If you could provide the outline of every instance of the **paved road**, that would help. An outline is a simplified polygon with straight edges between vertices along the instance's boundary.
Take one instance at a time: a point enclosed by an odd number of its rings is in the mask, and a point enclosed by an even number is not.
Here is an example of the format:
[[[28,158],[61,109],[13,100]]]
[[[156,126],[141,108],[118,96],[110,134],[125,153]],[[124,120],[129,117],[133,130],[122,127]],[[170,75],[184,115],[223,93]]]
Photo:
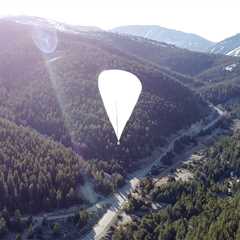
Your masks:
[[[156,156],[154,161],[143,168],[129,175],[129,181],[121,188],[114,194],[97,203],[91,207],[86,210],[93,211],[102,206],[106,204],[110,206],[107,211],[93,228],[93,230],[86,235],[80,238],[83,240],[100,240],[104,236],[115,221],[123,206],[127,202],[127,198],[128,194],[134,191],[140,180],[144,178],[154,165],[160,163],[161,158],[167,153],[173,149],[174,143],[185,135],[197,135],[201,129],[206,130],[210,128],[224,117],[225,113],[221,110],[213,106],[212,107],[218,112],[218,116],[205,126],[197,127],[198,131],[194,127],[194,125],[188,129],[184,131],[180,131],[178,135],[177,135],[171,139],[169,145],[164,149],[161,150],[163,151]],[[48,220],[55,220],[64,219],[74,215],[77,210],[70,210],[65,213],[61,213],[51,214],[46,215]],[[42,222],[44,215],[34,216],[33,220],[37,222],[34,227],[38,226]],[[174,167],[172,164],[170,167],[164,170],[161,174],[162,175],[166,174],[168,170]]]
[[[220,109],[214,106],[211,106],[218,112],[218,116],[205,126],[198,127],[198,131],[194,130],[194,125],[186,131],[182,131],[179,135],[172,139],[167,148],[163,150],[163,152],[157,157],[155,161],[150,164],[143,169],[137,171],[130,176],[131,178],[127,184],[111,197],[104,200],[112,205],[104,215],[94,227],[92,231],[80,239],[85,240],[99,240],[104,237],[109,229],[115,221],[123,206],[126,203],[128,194],[134,191],[139,181],[145,177],[147,173],[151,170],[152,166],[160,162],[161,158],[167,153],[173,149],[174,143],[185,135],[193,135],[193,130],[195,135],[199,135],[198,134],[202,129],[206,130],[212,127],[224,117],[225,113]],[[168,167],[162,174],[163,176],[173,166]]]

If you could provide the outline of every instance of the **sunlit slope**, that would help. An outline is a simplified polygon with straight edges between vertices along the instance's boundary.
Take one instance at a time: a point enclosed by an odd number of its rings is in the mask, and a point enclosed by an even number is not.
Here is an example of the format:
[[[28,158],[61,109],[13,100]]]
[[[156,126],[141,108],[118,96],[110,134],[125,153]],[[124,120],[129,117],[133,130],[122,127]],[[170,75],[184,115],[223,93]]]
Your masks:
[[[0,25],[0,32],[1,36],[0,43],[4,50],[1,54],[0,69],[0,116],[10,119],[17,123],[29,126],[44,134],[52,137],[67,146],[71,146],[86,158],[95,158],[104,160],[113,159],[121,164],[126,164],[130,167],[138,159],[149,154],[155,147],[164,143],[164,138],[174,132],[187,126],[205,116],[209,110],[208,106],[196,95],[173,78],[156,66],[143,59],[139,60],[127,52],[119,49],[112,44],[108,44],[108,40],[97,37],[98,33],[74,33],[62,31],[57,31],[58,43],[56,51],[51,54],[43,54],[34,44],[32,40],[32,26],[19,24],[13,22],[3,21]],[[137,75],[143,84],[143,91],[132,115],[123,133],[120,146],[116,146],[116,138],[103,106],[97,85],[97,77],[102,70],[114,68],[126,70]]]
[[[188,49],[193,51],[206,52],[214,45],[214,43],[198,35],[175,30],[162,27],[155,25],[125,25],[127,26],[122,26],[114,28],[112,31],[115,32],[125,34],[133,35],[143,37],[149,39],[174,45],[181,48]]]

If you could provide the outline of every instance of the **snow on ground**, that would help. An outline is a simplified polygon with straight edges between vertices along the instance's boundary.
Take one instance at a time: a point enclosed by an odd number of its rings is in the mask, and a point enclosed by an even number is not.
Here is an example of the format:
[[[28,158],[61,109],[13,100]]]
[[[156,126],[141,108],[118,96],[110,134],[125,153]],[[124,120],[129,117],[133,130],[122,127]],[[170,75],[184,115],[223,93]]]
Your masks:
[[[220,45],[221,46],[217,45],[219,46],[213,48],[210,52],[213,53],[220,53],[224,50],[224,46]]]
[[[227,55],[234,56],[240,56],[240,47],[238,47],[236,48],[231,51],[227,53]]]
[[[189,170],[180,168],[181,169],[177,169],[176,173],[176,177],[174,178],[178,181],[179,180],[184,181],[188,181],[192,179],[193,177],[193,172],[192,174]]]
[[[116,222],[116,226],[122,226],[127,224],[131,222],[132,222],[132,217],[124,212],[123,211],[120,215],[119,213],[118,220]]]
[[[156,188],[157,187],[163,186],[162,185],[167,183],[169,179],[169,177],[167,176],[166,176],[159,178],[159,179],[155,184]]]
[[[231,72],[232,72],[232,70],[238,65],[234,63],[234,64],[229,65],[225,67],[225,70]]]

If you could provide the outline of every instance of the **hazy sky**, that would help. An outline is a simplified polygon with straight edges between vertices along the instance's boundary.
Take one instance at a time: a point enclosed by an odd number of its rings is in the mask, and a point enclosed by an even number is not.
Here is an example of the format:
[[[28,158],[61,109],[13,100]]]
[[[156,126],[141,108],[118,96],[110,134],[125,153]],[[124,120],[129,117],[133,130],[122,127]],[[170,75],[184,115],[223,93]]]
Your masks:
[[[9,15],[24,14],[41,16],[74,24],[85,25],[93,25],[98,26],[104,29],[108,29],[117,26],[135,24],[144,24],[148,25],[152,24],[198,34],[213,41],[219,41],[225,38],[240,32],[240,0],[148,0],[88,0],[1,0],[0,15]]]

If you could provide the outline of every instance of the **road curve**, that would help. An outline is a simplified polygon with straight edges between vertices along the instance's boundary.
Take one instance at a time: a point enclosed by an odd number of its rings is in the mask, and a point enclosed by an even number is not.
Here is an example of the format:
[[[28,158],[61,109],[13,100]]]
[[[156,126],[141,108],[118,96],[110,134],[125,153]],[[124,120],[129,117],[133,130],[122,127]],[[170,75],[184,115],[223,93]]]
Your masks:
[[[83,240],[99,240],[104,237],[111,226],[115,221],[124,204],[126,203],[128,194],[134,191],[136,187],[140,180],[144,178],[146,175],[156,163],[159,163],[162,157],[173,149],[174,143],[185,135],[198,135],[201,129],[205,131],[213,127],[217,123],[227,114],[220,109],[214,106],[209,106],[212,108],[218,113],[218,116],[206,125],[200,128],[198,123],[194,124],[188,129],[184,131],[181,131],[181,133],[173,139],[171,141],[167,147],[163,151],[152,163],[142,169],[137,171],[130,175],[130,180],[125,184],[123,188],[119,189],[116,193],[105,200],[105,202],[111,205],[107,211],[103,216],[93,228],[93,230],[86,235],[80,238]],[[193,130],[196,124],[198,125],[199,131]],[[165,172],[170,169],[166,169]],[[171,168],[172,166],[168,167]]]

